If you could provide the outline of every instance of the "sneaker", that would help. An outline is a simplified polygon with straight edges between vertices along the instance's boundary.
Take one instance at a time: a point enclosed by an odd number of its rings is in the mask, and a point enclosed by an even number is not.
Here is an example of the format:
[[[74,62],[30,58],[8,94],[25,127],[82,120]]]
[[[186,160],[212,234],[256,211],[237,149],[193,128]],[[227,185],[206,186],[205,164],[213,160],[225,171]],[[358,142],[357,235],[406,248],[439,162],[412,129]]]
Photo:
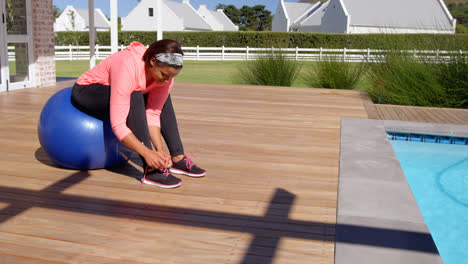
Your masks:
[[[173,160],[173,166],[168,170],[172,173],[177,174],[182,174],[193,177],[202,177],[206,175],[206,171],[200,168],[191,161],[190,156],[193,156],[191,155],[187,156],[186,156],[181,160],[175,163]]]
[[[146,184],[155,185],[159,187],[166,188],[175,188],[181,185],[182,183],[181,179],[178,178],[170,174],[167,169],[161,170],[157,169],[151,170],[153,171],[148,171],[148,167],[147,167],[143,176],[142,181],[141,179],[142,184]]]

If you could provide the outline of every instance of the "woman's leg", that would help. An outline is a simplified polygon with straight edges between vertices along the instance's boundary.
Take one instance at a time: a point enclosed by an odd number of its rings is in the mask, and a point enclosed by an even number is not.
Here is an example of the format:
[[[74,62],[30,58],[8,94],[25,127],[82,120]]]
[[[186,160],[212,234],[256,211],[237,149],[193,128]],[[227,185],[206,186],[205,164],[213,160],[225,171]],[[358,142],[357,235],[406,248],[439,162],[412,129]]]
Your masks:
[[[74,106],[81,111],[89,115],[97,118],[101,120],[109,120],[110,86],[98,84],[86,85],[80,85],[75,83],[72,89],[71,101]]]
[[[146,106],[144,96],[141,92],[134,92],[131,94],[130,107],[126,123],[128,127],[143,144],[150,149],[152,149],[152,145],[151,140],[149,133],[148,125],[146,115]],[[146,164],[142,156],[142,160],[145,165]]]
[[[161,134],[165,141],[171,155],[173,157],[180,155],[184,155],[184,150],[182,142],[180,137],[176,118],[171,99],[170,94],[165,103],[161,112],[160,120],[161,124]]]
[[[161,122],[161,133],[169,149],[170,153],[173,158],[173,165],[170,169],[171,172],[177,174],[183,174],[188,176],[197,177],[201,177],[206,175],[206,171],[202,169],[193,163],[190,158],[185,156],[183,147],[181,139],[179,133],[177,122],[171,99],[169,95],[165,104],[162,110],[160,118]],[[174,159],[177,157],[179,159]]]
[[[146,107],[147,97],[140,92],[133,92],[131,96],[130,108],[126,124],[135,135],[144,145],[150,149],[152,149],[151,139],[150,137],[146,115]],[[180,186],[182,183],[180,179],[170,174],[167,170],[158,168],[151,169],[146,163],[145,159],[140,155],[143,164],[144,172],[142,179],[142,183],[154,185],[165,188],[174,188]]]

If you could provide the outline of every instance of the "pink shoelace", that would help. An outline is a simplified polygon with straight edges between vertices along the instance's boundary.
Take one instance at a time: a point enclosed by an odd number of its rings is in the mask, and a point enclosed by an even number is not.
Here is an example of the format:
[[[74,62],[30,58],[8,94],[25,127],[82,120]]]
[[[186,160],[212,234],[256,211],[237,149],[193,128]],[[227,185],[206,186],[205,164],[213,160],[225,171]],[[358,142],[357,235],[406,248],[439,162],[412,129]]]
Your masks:
[[[187,168],[188,169],[190,170],[193,165],[196,165],[191,161],[190,157],[193,157],[194,156],[192,152],[189,153],[191,154],[188,154],[185,158],[187,162],[186,164]]]

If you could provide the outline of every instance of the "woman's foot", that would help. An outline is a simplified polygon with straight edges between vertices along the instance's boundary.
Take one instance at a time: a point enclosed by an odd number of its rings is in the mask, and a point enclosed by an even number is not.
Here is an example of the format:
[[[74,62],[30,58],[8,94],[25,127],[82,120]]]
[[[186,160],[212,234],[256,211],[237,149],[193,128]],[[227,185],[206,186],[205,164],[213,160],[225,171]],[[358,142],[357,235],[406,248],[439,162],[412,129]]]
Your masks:
[[[168,170],[172,173],[177,174],[181,174],[193,177],[202,177],[206,175],[206,171],[202,169],[193,163],[190,158],[191,155],[187,156],[183,155],[179,156],[177,156],[173,158],[173,166]]]
[[[179,187],[182,183],[181,179],[178,178],[169,173],[167,169],[164,169],[164,171],[158,169],[154,169],[147,167],[143,176],[142,180],[142,184],[146,184],[155,185],[159,187],[166,188],[174,188]]]

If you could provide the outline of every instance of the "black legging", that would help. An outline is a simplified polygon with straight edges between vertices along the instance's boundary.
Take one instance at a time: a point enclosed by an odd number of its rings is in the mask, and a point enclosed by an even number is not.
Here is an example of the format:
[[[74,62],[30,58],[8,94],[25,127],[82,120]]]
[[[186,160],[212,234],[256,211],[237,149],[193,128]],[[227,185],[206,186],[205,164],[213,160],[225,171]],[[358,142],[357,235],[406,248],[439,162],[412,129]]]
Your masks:
[[[101,120],[108,120],[110,117],[110,86],[98,84],[86,85],[80,85],[75,83],[72,90],[71,100],[73,105],[83,112],[88,114]],[[132,93],[129,112],[126,123],[128,127],[143,144],[150,149],[152,149],[151,139],[149,133],[148,125],[146,115],[146,105],[148,96],[137,91]],[[171,156],[183,155],[184,151],[178,129],[177,122],[173,108],[170,95],[169,95],[164,105],[160,115],[161,133],[168,147]],[[146,162],[142,156],[141,158],[145,168]]]

